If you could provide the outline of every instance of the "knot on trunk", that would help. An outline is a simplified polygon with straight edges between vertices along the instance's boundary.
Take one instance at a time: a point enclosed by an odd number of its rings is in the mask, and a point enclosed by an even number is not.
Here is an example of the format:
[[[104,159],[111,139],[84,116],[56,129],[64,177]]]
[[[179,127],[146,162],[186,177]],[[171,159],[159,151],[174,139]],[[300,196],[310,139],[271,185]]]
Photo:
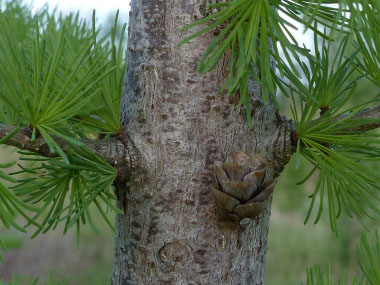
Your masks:
[[[173,243],[168,243],[163,246],[158,252],[159,259],[161,264],[161,270],[165,272],[171,272],[176,270],[176,268],[180,267],[187,263],[189,259],[190,255],[190,252],[186,245],[183,244],[179,242],[171,242]]]

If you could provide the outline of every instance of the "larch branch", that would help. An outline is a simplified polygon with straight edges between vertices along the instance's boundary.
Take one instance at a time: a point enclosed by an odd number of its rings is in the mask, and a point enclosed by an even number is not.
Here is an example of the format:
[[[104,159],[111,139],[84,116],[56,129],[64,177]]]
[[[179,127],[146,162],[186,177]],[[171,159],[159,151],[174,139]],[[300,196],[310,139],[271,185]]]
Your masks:
[[[115,138],[112,138],[108,141],[103,141],[84,139],[81,140],[84,144],[98,156],[103,158],[110,164],[114,166],[124,165],[127,156],[125,147],[123,143]],[[21,128],[16,134],[4,142],[4,144],[16,147],[22,150],[26,150],[31,151],[45,157],[58,157],[57,153],[50,152],[48,145],[42,136],[38,136],[32,143],[30,129],[26,128]],[[16,127],[2,124],[0,124],[0,139],[2,139],[14,131]],[[70,149],[70,144],[62,138],[52,135],[53,138],[57,144],[61,147],[63,151]]]
[[[380,104],[379,106],[371,107],[372,108],[367,108],[359,112],[354,116],[353,115],[352,119],[380,119]],[[299,138],[296,129],[294,122],[291,120],[287,120],[287,122],[290,126],[289,130],[290,130],[291,141],[292,147],[292,152],[293,154],[296,150],[297,143]],[[347,131],[359,131],[364,132],[375,129],[380,127],[380,120],[378,121],[358,126],[354,128],[347,129]],[[336,120],[342,119],[348,116],[350,114],[343,114]]]
[[[359,112],[352,118],[357,119],[379,119],[380,117],[380,105],[374,107],[365,109]],[[380,127],[380,121],[378,122],[360,126],[354,129],[350,129],[353,131],[363,131],[363,132],[375,129]]]

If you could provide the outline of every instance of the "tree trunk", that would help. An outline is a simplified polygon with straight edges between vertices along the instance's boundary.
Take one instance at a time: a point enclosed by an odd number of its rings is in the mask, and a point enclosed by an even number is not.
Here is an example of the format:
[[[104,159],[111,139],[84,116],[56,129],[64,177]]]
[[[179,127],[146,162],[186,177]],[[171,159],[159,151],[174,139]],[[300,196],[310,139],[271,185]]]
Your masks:
[[[268,165],[266,180],[271,180],[281,172],[291,153],[289,126],[280,115],[273,104],[263,105],[260,86],[252,82],[252,128],[248,127],[244,109],[237,107],[237,100],[219,92],[227,74],[228,60],[218,66],[216,70],[205,75],[199,75],[196,71],[197,63],[214,35],[203,36],[181,47],[177,44],[192,32],[180,33],[179,28],[202,16],[201,12],[205,0],[132,0],[130,16],[128,62],[125,93],[123,97],[122,111],[124,137],[137,149],[131,156],[131,172],[126,183],[116,183],[119,204],[126,214],[117,216],[117,226],[119,233],[116,238],[114,271],[111,284],[264,284],[265,263],[267,247],[270,210],[270,201],[264,214],[255,219],[245,219],[240,222],[230,220],[217,209],[209,188],[215,184],[213,166],[214,160],[223,160],[230,151],[243,151],[247,153],[260,153]]]

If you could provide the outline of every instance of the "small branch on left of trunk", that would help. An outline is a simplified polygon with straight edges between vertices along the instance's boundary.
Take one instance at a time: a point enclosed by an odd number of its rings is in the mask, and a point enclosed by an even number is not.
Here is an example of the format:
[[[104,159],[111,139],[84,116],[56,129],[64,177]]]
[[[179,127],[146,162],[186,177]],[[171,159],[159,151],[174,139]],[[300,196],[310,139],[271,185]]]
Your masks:
[[[101,141],[85,139],[80,140],[98,156],[104,158],[107,162],[113,166],[118,166],[126,163],[126,151],[123,142],[112,137],[109,141]],[[31,138],[31,131],[27,128],[21,128],[16,134],[4,142],[4,144],[16,147],[22,150],[26,150],[34,152],[44,157],[58,157],[57,153],[50,152],[48,145],[42,136],[38,136],[32,143]],[[4,138],[15,130],[16,127],[2,124],[0,124],[0,139]],[[52,135],[53,138],[57,144],[61,147],[63,151],[70,149],[70,144],[62,138]]]

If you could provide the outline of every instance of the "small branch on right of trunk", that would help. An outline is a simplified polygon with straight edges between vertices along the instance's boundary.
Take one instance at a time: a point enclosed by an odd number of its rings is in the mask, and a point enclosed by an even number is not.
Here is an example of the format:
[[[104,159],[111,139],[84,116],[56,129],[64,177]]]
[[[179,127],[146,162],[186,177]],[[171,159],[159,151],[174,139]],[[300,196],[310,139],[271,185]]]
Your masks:
[[[359,112],[354,116],[351,118],[356,119],[379,119],[380,117],[380,105],[374,107],[365,109]],[[360,131],[364,132],[375,129],[380,127],[380,122],[376,122],[376,123],[369,124],[356,127],[357,128],[347,129],[350,131]],[[341,116],[341,120],[342,119],[348,115],[349,114],[346,114]]]
[[[354,116],[353,115],[352,119],[380,119],[380,105],[374,107],[365,109],[359,112]],[[284,118],[290,126],[289,130],[291,139],[292,149],[292,153],[296,152],[296,148],[299,136],[297,132],[295,124],[292,120],[288,119]],[[380,127],[380,122],[375,122],[377,123],[374,123],[358,126],[354,128],[347,129],[347,131],[355,131],[364,132],[375,129]],[[338,121],[350,115],[351,114],[343,114],[336,120]]]

